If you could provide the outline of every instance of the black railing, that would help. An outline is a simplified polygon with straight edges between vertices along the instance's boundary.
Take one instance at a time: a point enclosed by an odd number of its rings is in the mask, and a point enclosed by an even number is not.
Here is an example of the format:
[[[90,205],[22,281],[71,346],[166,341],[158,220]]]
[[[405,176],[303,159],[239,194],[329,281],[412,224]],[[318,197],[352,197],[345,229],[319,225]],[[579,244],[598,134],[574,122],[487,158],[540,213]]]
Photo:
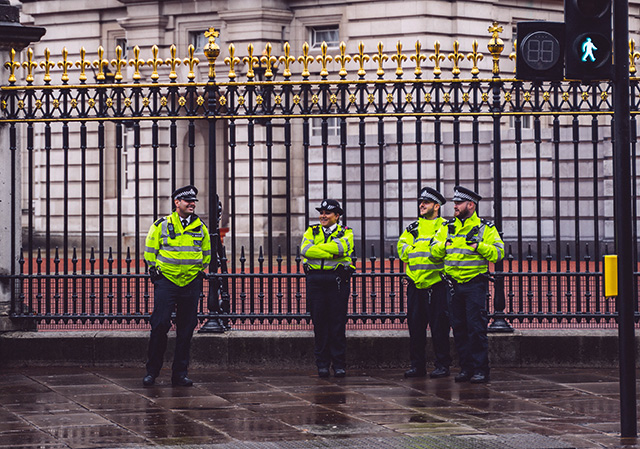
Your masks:
[[[188,54],[186,82],[179,82],[174,49],[168,61],[168,83],[155,49],[147,73],[140,73],[139,55],[129,62],[137,69],[132,82],[123,81],[119,68],[113,81],[106,84],[101,63],[95,84],[80,77],[80,84],[35,82],[33,54],[28,50],[24,84],[15,79],[0,89],[1,123],[8,124],[12,169],[17,174],[11,190],[24,195],[16,204],[10,226],[13,233],[23,235],[22,245],[10,248],[16,267],[1,278],[13,285],[12,317],[47,323],[138,323],[149,317],[153,296],[143,259],[144,235],[154,220],[170,212],[169,194],[177,185],[195,183],[200,189],[199,213],[214,233],[224,229],[228,272],[208,275],[228,279],[231,320],[235,323],[303,323],[309,320],[305,305],[304,278],[296,248],[322,197],[336,197],[345,209],[344,223],[354,229],[358,270],[354,276],[349,316],[352,323],[400,323],[404,319],[406,302],[401,265],[394,246],[403,229],[415,219],[417,194],[424,185],[433,185],[450,198],[454,184],[466,185],[482,194],[479,215],[495,221],[509,249],[508,258],[491,268],[494,284],[489,310],[518,325],[616,325],[615,300],[603,296],[601,258],[613,244],[612,109],[609,83],[526,82],[500,77],[500,54],[495,54],[490,78],[482,78],[477,44],[468,58],[472,63],[471,78],[461,78],[457,45],[453,45],[451,78],[443,80],[438,43],[432,79],[422,79],[420,47],[416,47],[415,69],[402,68],[402,45],[397,46],[395,78],[386,80],[382,45],[374,56],[377,79],[367,79],[365,47],[359,46],[353,60],[359,67],[356,77],[349,78],[345,46],[336,60],[341,72],[328,74],[326,46],[315,60],[304,46],[297,75],[288,72],[293,66],[287,43],[284,48],[282,80],[253,81],[251,46],[246,80],[240,81],[229,59],[229,82],[215,79],[215,57],[209,54],[209,82],[198,82],[192,49]],[[637,264],[637,114],[640,109],[639,79],[632,78],[632,111],[633,235],[628,238]],[[313,80],[308,67],[313,59],[323,68]],[[220,224],[216,226],[217,196],[225,209]],[[206,288],[199,317],[208,317]]]

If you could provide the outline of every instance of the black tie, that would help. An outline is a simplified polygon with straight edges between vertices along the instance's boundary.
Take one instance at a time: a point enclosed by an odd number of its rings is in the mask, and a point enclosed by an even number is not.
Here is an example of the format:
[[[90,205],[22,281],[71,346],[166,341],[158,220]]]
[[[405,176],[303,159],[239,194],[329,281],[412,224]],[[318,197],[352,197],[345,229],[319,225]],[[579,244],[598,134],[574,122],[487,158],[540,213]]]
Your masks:
[[[182,222],[183,228],[186,228],[188,224],[188,220],[187,219],[183,219]]]

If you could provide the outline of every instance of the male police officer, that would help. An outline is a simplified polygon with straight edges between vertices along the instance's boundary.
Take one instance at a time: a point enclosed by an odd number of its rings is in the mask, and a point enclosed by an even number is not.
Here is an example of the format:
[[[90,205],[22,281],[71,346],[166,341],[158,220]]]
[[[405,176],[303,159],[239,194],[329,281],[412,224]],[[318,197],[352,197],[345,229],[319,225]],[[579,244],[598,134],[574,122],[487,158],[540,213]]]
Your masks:
[[[171,326],[171,316],[175,308],[176,340],[174,359],[172,367],[172,386],[190,386],[194,384],[187,376],[191,338],[197,323],[197,309],[205,275],[204,271],[211,260],[211,247],[208,229],[194,212],[198,191],[192,184],[175,190],[172,195],[174,209],[171,215],[158,219],[150,228],[146,240],[145,257],[154,286],[154,309],[150,319],[151,331],[146,368],[147,374],[143,380],[143,386],[152,386],[160,372],[167,344],[167,334]]]
[[[344,377],[346,373],[346,323],[347,307],[350,291],[350,278],[353,271],[351,256],[354,246],[353,230],[337,223],[343,213],[338,201],[326,198],[317,209],[320,213],[319,218],[320,224],[310,226],[303,235],[301,246],[306,276],[307,301],[314,327],[315,342],[314,353],[319,377],[328,377],[330,373],[329,368],[333,367],[335,377]]]
[[[462,371],[454,378],[456,382],[484,383],[489,381],[489,369],[487,327],[488,322],[486,305],[488,262],[495,263],[504,258],[504,243],[493,223],[479,218],[476,213],[477,204],[481,196],[466,188],[457,185],[454,190],[454,218],[446,222],[439,231],[431,249],[432,255],[445,260],[445,273],[450,286],[450,318]]]
[[[435,369],[430,374],[431,378],[448,377],[451,361],[449,339],[450,328],[447,307],[447,287],[441,276],[444,265],[442,259],[433,259],[430,249],[433,238],[445,220],[439,216],[440,208],[447,200],[436,190],[427,186],[421,190],[419,198],[419,219],[408,226],[398,241],[398,252],[402,261],[407,264],[406,273],[409,279],[407,289],[407,316],[410,338],[410,352],[411,368],[404,373],[404,377],[422,377],[426,375],[426,331],[428,324],[431,329],[432,342],[435,355]]]

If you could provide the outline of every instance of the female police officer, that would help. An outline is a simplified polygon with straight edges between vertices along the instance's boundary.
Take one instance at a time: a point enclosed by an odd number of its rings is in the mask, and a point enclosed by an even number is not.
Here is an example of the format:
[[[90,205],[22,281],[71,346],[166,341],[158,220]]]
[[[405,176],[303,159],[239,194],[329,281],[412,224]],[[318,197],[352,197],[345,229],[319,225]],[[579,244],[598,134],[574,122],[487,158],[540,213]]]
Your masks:
[[[320,214],[319,218],[320,224],[310,226],[303,235],[301,246],[306,276],[307,303],[314,326],[315,342],[314,352],[319,377],[328,377],[330,373],[329,368],[333,367],[335,377],[342,377],[346,375],[345,366],[346,338],[345,333],[346,325],[347,305],[350,292],[350,276],[354,269],[352,265],[351,255],[353,251],[354,243],[352,230],[337,223],[343,212],[338,201],[326,198],[317,209]]]

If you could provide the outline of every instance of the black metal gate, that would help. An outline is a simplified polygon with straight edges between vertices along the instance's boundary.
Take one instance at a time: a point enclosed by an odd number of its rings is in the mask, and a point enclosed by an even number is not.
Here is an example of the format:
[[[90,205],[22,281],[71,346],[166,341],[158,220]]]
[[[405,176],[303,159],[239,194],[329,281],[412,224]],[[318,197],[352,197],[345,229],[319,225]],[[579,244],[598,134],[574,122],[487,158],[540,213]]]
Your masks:
[[[501,73],[501,28],[493,24],[489,46],[493,69],[486,79],[478,67],[483,58],[476,41],[468,55],[454,41],[452,54],[441,54],[439,43],[425,55],[418,41],[412,54],[404,54],[401,43],[389,54],[382,44],[370,55],[361,43],[351,55],[342,43],[338,55],[330,56],[325,44],[315,58],[306,43],[299,58],[293,57],[288,42],[276,58],[270,43],[257,57],[251,44],[241,61],[232,44],[224,61],[227,80],[221,81],[214,72],[222,68],[213,28],[207,35],[208,80],[198,83],[198,61],[191,46],[185,59],[179,59],[173,46],[167,59],[161,59],[155,46],[146,61],[135,47],[132,58],[105,59],[102,47],[91,62],[84,51],[72,61],[66,53],[55,63],[47,50],[40,63],[29,48],[22,63],[15,57],[5,65],[11,72],[10,84],[0,88],[1,122],[10,128],[11,165],[14,171],[12,233],[23,233],[23,246],[10,248],[15,271],[7,276],[13,284],[12,318],[30,318],[42,323],[138,323],[149,317],[153,296],[143,260],[144,238],[152,220],[170,212],[170,192],[180,184],[195,183],[201,191],[198,213],[215,233],[222,232],[228,272],[209,275],[227,281],[234,324],[308,322],[298,244],[307,225],[315,220],[313,209],[323,197],[335,197],[343,203],[346,224],[355,230],[357,267],[349,310],[351,323],[395,325],[405,318],[404,267],[396,257],[395,242],[405,226],[415,219],[417,193],[423,185],[432,185],[451,197],[453,185],[463,184],[481,193],[480,215],[494,220],[504,235],[508,257],[493,268],[496,288],[490,302],[493,315],[520,325],[615,325],[615,301],[602,295],[602,256],[613,248],[612,105],[610,84],[573,82],[527,83]],[[637,78],[632,78],[632,131],[633,215],[637,217],[637,113],[640,94]],[[637,218],[630,239],[637,262]],[[224,213],[216,222],[217,196],[222,200]],[[200,317],[208,316],[204,292]],[[235,68],[243,61],[243,75]]]

